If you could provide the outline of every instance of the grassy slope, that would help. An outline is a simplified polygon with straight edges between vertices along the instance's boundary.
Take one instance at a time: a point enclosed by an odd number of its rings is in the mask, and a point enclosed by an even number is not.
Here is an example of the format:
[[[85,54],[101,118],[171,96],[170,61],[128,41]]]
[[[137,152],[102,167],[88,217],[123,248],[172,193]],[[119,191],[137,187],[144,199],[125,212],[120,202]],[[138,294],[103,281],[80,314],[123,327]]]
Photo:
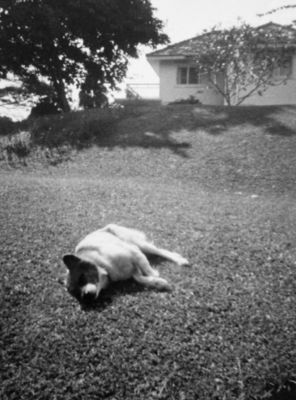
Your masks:
[[[2,171],[0,178],[2,243],[1,251],[2,268],[1,321],[3,326],[0,365],[3,381],[0,392],[3,399],[175,399],[248,399],[265,396],[274,385],[282,385],[289,379],[295,379],[295,257],[296,209],[295,202],[296,152],[295,107],[233,109],[181,107],[135,109],[117,121],[111,138],[96,138],[96,146],[80,151],[73,159],[57,167],[37,168],[34,156],[27,158],[28,169]],[[180,252],[193,263],[185,270],[163,262],[159,267],[162,275],[172,282],[173,291],[167,294],[144,290],[134,283],[119,284],[106,292],[102,300],[91,309],[84,309],[56,283],[61,255],[73,248],[79,238],[90,230],[111,221],[143,229],[157,243]]]

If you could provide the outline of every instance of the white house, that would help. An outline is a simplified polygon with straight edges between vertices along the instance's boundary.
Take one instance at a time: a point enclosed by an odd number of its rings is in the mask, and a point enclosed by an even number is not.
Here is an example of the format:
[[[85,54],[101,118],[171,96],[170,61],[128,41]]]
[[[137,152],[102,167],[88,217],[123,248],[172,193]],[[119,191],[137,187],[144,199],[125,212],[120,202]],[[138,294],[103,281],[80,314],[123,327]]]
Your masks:
[[[168,46],[163,49],[150,53],[146,56],[148,61],[159,77],[160,91],[160,99],[163,104],[183,99],[187,99],[192,96],[196,99],[200,100],[202,104],[215,105],[223,105],[224,101],[223,97],[218,91],[208,80],[206,74],[199,74],[192,58],[197,56],[202,35],[196,37]],[[296,44],[294,35],[293,42],[288,44],[279,44],[280,46],[292,48],[294,52],[288,62],[278,68],[274,71],[274,81],[275,85],[270,87],[265,91],[263,97],[256,93],[251,96],[244,101],[243,105],[264,105],[287,104],[296,104]],[[281,27],[278,24],[270,23],[260,27],[266,29],[275,29]],[[216,78],[221,80],[223,86],[223,77],[220,73]]]

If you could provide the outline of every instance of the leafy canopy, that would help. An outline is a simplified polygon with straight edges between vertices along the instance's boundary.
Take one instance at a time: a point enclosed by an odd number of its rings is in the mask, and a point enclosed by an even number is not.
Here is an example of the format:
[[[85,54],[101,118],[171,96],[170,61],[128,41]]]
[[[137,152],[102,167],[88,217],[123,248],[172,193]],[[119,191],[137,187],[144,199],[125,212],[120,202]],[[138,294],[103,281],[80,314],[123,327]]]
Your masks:
[[[0,76],[5,77],[7,73],[11,72],[29,85],[31,91],[38,86],[38,82],[44,80],[50,84],[53,90],[53,94],[60,107],[66,112],[69,108],[67,94],[67,86],[74,84],[83,89],[85,95],[93,96],[97,93],[102,94],[107,83],[112,89],[123,78],[126,72],[128,56],[136,57],[138,44],[153,46],[168,42],[168,37],[162,32],[163,26],[161,21],[154,16],[150,0],[15,0],[0,0]]]

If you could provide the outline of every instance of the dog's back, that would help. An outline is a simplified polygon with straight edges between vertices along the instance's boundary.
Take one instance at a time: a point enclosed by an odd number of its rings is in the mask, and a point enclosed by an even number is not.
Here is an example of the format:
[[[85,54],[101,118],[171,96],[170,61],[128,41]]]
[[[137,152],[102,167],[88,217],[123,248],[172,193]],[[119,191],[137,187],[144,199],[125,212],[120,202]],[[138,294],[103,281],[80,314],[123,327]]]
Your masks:
[[[124,227],[114,224],[109,224],[100,231],[103,231],[108,232],[120,239],[126,242],[137,245],[141,242],[147,241],[146,235],[142,232],[138,230]]]

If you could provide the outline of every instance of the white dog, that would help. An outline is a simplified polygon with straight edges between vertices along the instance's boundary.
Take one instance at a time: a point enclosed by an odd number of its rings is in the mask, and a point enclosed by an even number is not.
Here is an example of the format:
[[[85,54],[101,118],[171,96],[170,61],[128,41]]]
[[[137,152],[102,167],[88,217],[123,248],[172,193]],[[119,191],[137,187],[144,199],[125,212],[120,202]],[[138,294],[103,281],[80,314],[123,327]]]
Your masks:
[[[139,231],[123,227],[113,224],[109,225],[86,236],[77,246],[75,250],[75,254],[67,254],[62,258],[67,268],[67,275],[65,283],[69,292],[77,296],[83,300],[93,300],[98,297],[102,289],[106,288],[110,281],[119,281],[133,278],[138,282],[148,287],[156,288],[160,290],[170,290],[169,283],[164,279],[160,277],[158,271],[151,267],[146,255],[156,255],[180,265],[188,265],[188,261],[183,257],[177,253],[158,248],[152,243],[147,240],[145,234]]]

